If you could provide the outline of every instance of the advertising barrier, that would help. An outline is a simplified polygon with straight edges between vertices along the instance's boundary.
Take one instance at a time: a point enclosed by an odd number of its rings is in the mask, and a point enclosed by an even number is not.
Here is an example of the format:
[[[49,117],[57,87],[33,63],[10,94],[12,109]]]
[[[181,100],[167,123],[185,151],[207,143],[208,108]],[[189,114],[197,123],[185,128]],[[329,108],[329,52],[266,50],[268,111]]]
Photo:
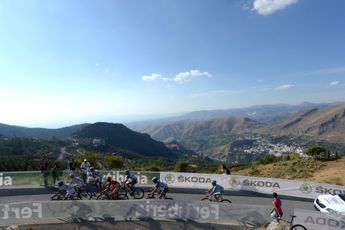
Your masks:
[[[206,189],[210,188],[211,181],[215,180],[227,190],[242,191],[250,191],[269,194],[273,192],[276,192],[283,195],[306,198],[315,198],[319,195],[324,194],[337,194],[345,192],[345,186],[295,180],[291,180],[272,178],[254,177],[231,175],[209,174],[189,173],[167,172],[134,172],[137,176],[139,185],[152,185],[151,177],[156,177],[165,182],[171,187],[182,188],[191,188]],[[55,180],[50,176],[40,172],[41,171],[29,171],[25,172],[0,172],[0,188],[15,186],[23,186],[44,185],[44,181],[46,176],[47,185],[53,185],[59,180],[69,181],[69,171],[61,171]],[[123,171],[101,171],[104,176],[112,176],[114,179],[122,181],[125,176]]]
[[[345,186],[340,186],[336,185],[294,180],[289,180],[273,178],[252,177],[244,176],[230,175],[208,174],[182,173],[170,172],[160,172],[160,180],[166,182],[169,186],[183,188],[198,188],[207,189],[211,187],[211,181],[216,180],[218,184],[222,185],[225,190],[250,191],[271,194],[273,191],[283,195],[306,198],[315,198],[322,194],[337,194],[345,192]]]
[[[177,220],[190,221],[202,223],[211,223],[224,224],[232,226],[241,226],[251,228],[259,228],[271,222],[270,214],[271,206],[246,205],[234,204],[225,204],[214,202],[186,201],[177,200],[131,200],[127,201],[55,201],[33,202],[23,202],[4,204],[0,204],[0,225],[24,224],[57,223],[84,220],[100,221],[143,220],[147,219],[156,220]],[[345,217],[341,216],[327,215],[314,211],[298,209],[284,209],[284,215],[283,219],[289,220],[290,215],[295,215],[294,224],[300,224],[304,226],[309,230],[326,230],[345,229]]]

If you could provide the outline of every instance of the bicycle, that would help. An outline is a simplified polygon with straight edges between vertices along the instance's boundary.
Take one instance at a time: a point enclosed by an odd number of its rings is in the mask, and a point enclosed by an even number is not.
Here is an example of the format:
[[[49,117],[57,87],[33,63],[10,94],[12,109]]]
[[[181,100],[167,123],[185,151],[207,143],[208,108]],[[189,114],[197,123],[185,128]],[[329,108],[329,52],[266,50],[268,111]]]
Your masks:
[[[123,191],[119,190],[115,195],[115,199],[113,199],[112,192],[110,191],[105,191],[100,193],[96,198],[98,200],[127,200],[128,198],[127,194]]]
[[[173,200],[173,198],[165,196],[167,195],[165,193],[162,197],[158,196],[160,197],[156,197],[156,194],[158,195],[160,194],[155,193],[154,194],[148,193],[147,192],[146,199],[158,199],[169,200]]]
[[[56,194],[54,194],[49,198],[52,200],[65,200],[66,192],[67,191],[60,191]],[[82,197],[78,196],[78,194],[74,194],[76,195],[73,195],[67,198],[69,199],[66,200],[82,200]]]
[[[214,198],[214,196],[209,194],[208,192],[207,195],[203,198],[200,200],[203,201],[217,202],[229,203],[233,203],[228,199],[224,199],[224,198],[220,196],[220,200],[218,201]]]
[[[95,183],[91,182],[91,183],[86,184],[82,187],[81,188],[81,192],[83,196],[81,196],[87,198],[90,200],[97,197],[101,191],[99,185],[98,185]]]
[[[293,219],[298,216],[293,215],[289,215],[291,216],[291,220],[290,221],[286,220],[281,220],[280,224],[282,225],[283,229],[290,230],[306,230],[308,229],[304,226],[300,224],[293,224]],[[272,222],[270,222],[264,225],[265,229],[267,229]]]
[[[125,193],[125,197],[129,197],[128,194],[134,198],[135,199],[141,199],[143,198],[145,193],[143,189],[141,188],[139,188],[132,186],[132,188],[130,188],[123,183],[119,192],[124,193]]]

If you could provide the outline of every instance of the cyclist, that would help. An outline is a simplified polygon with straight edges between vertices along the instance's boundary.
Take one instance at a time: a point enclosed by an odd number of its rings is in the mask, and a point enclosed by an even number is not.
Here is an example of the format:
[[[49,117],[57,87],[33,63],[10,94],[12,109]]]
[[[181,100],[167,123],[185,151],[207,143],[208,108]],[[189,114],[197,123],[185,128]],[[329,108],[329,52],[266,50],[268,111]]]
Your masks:
[[[106,182],[105,189],[101,192],[104,192],[111,191],[111,195],[112,199],[116,199],[117,197],[118,192],[120,189],[120,183],[118,181],[114,180],[113,180],[111,176],[109,176],[106,178]]]
[[[165,198],[168,191],[168,185],[166,183],[162,182],[159,181],[157,177],[153,177],[152,180],[155,185],[154,188],[152,188],[151,192],[147,195],[152,196],[153,196],[156,191],[159,195],[159,197],[160,199]]]
[[[75,187],[75,189],[78,194],[79,195],[80,195],[81,189],[84,185],[84,181],[80,178],[75,176],[75,175],[76,174],[72,173],[68,176],[70,176],[71,181]]]
[[[93,167],[91,167],[90,170],[92,176],[96,179],[96,183],[100,189],[102,188],[103,178],[103,174],[101,173]]]
[[[137,184],[137,177],[132,173],[128,170],[126,170],[125,173],[126,177],[125,178],[124,185],[129,187],[131,190],[131,196],[133,193],[133,189],[135,184]]]
[[[271,217],[273,218],[275,222],[280,222],[281,219],[283,215],[282,206],[281,201],[276,192],[274,192],[273,195],[272,206]]]
[[[217,184],[218,183],[214,180],[210,183],[212,184],[212,188],[210,188],[207,192],[209,197],[214,196],[214,197],[216,201],[221,201],[222,199],[223,194],[224,196],[224,189],[221,185]]]
[[[60,189],[53,195],[55,196],[62,192],[62,191],[66,191],[66,194],[64,198],[66,200],[71,199],[76,196],[76,191],[75,193],[74,186],[71,184],[67,184],[62,181],[60,181],[56,184],[58,185],[58,189]]]

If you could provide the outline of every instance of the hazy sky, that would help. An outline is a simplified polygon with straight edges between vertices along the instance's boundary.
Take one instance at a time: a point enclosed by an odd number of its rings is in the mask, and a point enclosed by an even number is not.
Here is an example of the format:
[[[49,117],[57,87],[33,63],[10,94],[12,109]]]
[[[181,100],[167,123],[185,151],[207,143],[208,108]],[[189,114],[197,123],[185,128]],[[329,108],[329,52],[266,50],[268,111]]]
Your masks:
[[[222,109],[262,104],[287,103],[296,104],[304,101],[315,102],[345,101],[345,0],[339,0],[139,0],[48,0],[0,0],[0,123],[33,127],[58,127],[87,121],[92,122],[102,119],[127,115],[135,115],[177,113],[197,110]]]

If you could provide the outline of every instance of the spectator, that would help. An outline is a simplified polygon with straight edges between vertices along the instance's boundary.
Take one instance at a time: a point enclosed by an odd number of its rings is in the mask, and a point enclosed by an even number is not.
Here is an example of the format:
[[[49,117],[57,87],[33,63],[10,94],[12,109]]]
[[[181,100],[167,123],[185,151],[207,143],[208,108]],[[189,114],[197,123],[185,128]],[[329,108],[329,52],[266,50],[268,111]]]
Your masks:
[[[82,170],[82,178],[85,184],[87,183],[87,174],[89,171],[91,166],[87,159],[83,159],[85,160],[83,161],[80,167]]]
[[[59,176],[58,173],[59,175],[58,169],[59,171],[59,166],[57,162],[54,162],[54,163],[51,170],[52,170],[53,182],[54,186],[57,180],[59,180]]]
[[[39,166],[38,166],[40,171],[41,171],[43,178],[44,186],[47,186],[48,184],[48,173],[49,175],[48,170],[48,164],[45,159],[46,158],[42,158],[42,159],[39,164]]]
[[[75,174],[76,174],[77,165],[75,161],[74,160],[73,158],[68,164],[70,172],[70,173]]]
[[[223,163],[221,166],[221,171],[223,175],[230,175],[230,171]]]

